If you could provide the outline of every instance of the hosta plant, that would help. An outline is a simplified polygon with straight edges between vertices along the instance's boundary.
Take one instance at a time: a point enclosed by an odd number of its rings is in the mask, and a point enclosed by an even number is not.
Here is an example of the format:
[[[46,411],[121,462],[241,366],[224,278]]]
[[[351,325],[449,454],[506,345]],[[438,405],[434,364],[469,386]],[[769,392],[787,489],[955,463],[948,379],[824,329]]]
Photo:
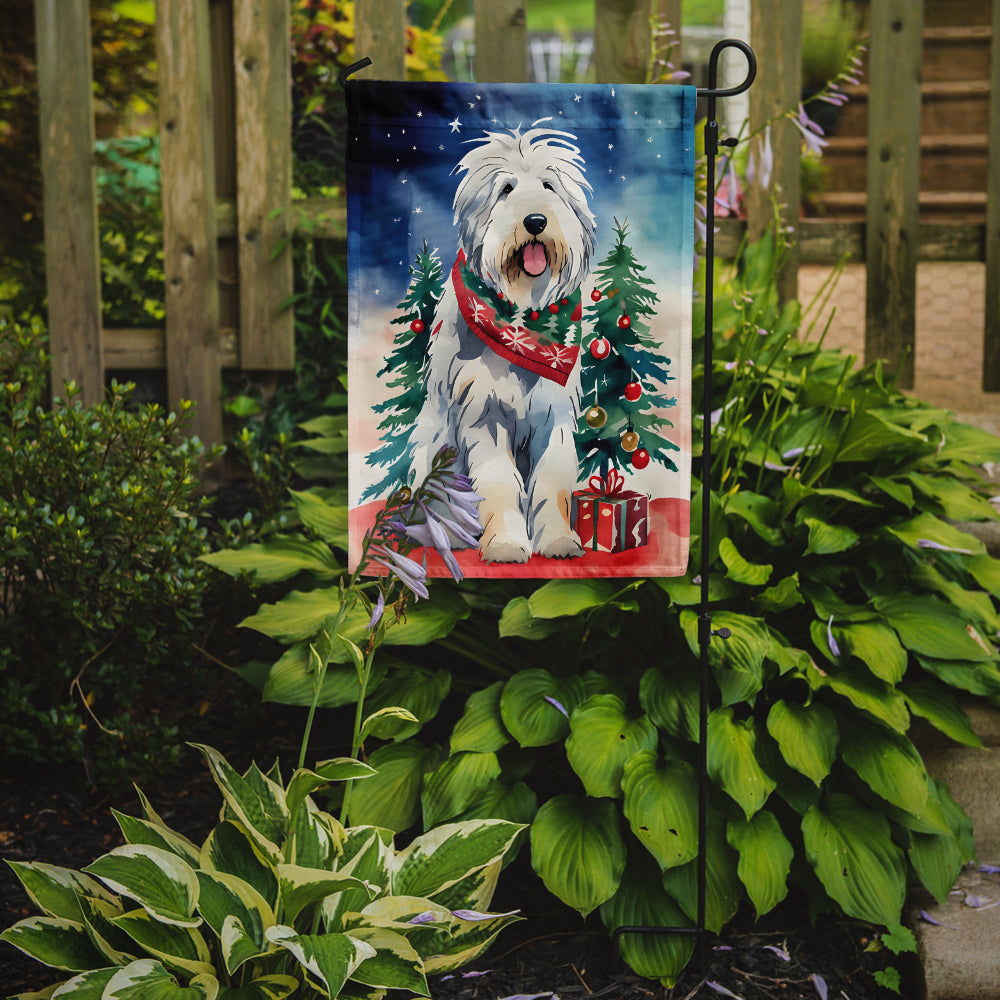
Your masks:
[[[64,982],[34,996],[84,1000],[277,1000],[285,997],[382,998],[390,988],[428,996],[427,975],[453,969],[476,957],[517,914],[487,913],[502,862],[522,827],[500,820],[446,824],[397,850],[390,830],[371,826],[346,827],[317,807],[311,795],[329,782],[369,779],[374,770],[353,758],[339,758],[296,770],[286,785],[275,767],[266,773],[254,765],[241,775],[216,750],[201,746],[224,802],[220,820],[200,846],[167,826],[141,794],[142,819],[115,813],[126,841],[79,872],[42,863],[10,863],[40,913],[6,929],[0,938],[64,974]]]

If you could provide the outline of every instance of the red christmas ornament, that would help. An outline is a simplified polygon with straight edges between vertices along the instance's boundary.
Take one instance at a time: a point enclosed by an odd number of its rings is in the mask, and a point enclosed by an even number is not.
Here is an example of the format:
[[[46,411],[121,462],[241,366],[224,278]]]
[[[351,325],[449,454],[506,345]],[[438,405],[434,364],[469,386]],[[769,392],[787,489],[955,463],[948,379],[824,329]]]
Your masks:
[[[536,320],[539,318],[539,314],[537,310],[533,310],[530,312],[530,316],[531,320]]]
[[[423,333],[425,326],[421,319],[417,318],[412,321],[410,325],[411,331],[417,334]]]
[[[556,303],[551,303],[548,308],[551,313],[554,314],[558,313],[559,309],[559,305]]]
[[[625,399],[630,402],[635,402],[642,396],[642,387],[639,381],[634,381],[627,384],[623,394]]]
[[[648,452],[645,448],[640,448],[631,454],[631,463],[635,469],[643,469],[650,463],[650,456]]]
[[[591,355],[597,360],[602,360],[608,356],[610,352],[610,343],[605,337],[596,337],[590,343],[589,348]]]
[[[602,292],[596,288],[591,291],[591,297],[592,301],[596,302],[600,301],[602,297]]]
[[[619,328],[624,329],[628,329],[631,324],[631,319],[627,314],[623,314],[618,320],[618,324]]]

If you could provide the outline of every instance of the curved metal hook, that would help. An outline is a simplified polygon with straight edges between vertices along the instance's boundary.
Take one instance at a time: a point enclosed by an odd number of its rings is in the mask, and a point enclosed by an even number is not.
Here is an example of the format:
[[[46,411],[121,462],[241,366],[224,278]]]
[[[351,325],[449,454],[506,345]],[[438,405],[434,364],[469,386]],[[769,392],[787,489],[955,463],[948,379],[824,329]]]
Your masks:
[[[351,75],[372,64],[372,59],[367,56],[341,69],[337,77],[337,81],[341,89],[345,89],[346,82]]]
[[[755,79],[757,71],[756,57],[751,47],[746,42],[736,39],[723,39],[714,46],[710,55],[709,64],[709,88],[698,88],[697,95],[712,98],[734,96],[742,93],[749,89]],[[726,48],[736,48],[743,52],[747,60],[748,66],[748,72],[744,81],[736,87],[726,88],[717,88],[718,61],[721,54]]]

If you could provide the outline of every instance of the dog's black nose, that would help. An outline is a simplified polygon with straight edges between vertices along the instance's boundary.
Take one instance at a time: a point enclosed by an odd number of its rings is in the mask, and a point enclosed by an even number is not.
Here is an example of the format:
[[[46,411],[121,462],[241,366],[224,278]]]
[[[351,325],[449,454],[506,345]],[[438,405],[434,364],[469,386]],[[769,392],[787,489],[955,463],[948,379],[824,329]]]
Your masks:
[[[547,219],[544,214],[534,213],[526,216],[523,220],[523,224],[525,228],[531,235],[536,236],[544,230],[547,224]]]

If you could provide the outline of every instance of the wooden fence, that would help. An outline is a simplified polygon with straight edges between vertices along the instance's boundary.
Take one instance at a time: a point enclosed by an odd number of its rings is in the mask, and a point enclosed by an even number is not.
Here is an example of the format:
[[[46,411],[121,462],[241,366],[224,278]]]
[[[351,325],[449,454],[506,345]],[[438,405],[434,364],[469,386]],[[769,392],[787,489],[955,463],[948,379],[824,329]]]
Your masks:
[[[169,401],[190,398],[198,403],[196,432],[205,441],[222,441],[221,369],[277,371],[293,367],[293,316],[281,306],[293,290],[290,251],[275,252],[290,236],[291,170],[289,38],[289,0],[157,0],[157,25],[166,284],[165,329],[111,330],[101,326],[87,0],[36,0],[50,329],[54,386],[73,378],[87,402],[101,398],[106,370],[166,369]],[[867,265],[866,355],[897,363],[910,351],[903,384],[912,384],[917,262],[927,260],[986,261],[984,389],[1000,391],[1000,152],[1000,0],[993,0],[987,213],[985,223],[920,223],[918,209],[920,83],[919,72],[923,1],[870,0],[867,214],[864,222],[786,218],[798,240],[781,280],[784,296],[795,295],[798,264],[836,261],[846,252]],[[753,0],[751,39],[760,69],[750,95],[751,128],[799,102],[802,0]],[[644,82],[648,69],[651,14],[680,25],[682,0],[595,0],[594,66],[600,82]],[[477,80],[518,82],[527,78],[525,0],[474,0]],[[774,132],[776,167],[768,189],[748,192],[746,223],[726,219],[716,244],[722,256],[733,251],[745,227],[756,236],[772,218],[771,197],[793,207],[799,204],[799,135],[790,123]],[[356,52],[371,56],[375,65],[364,73],[394,80],[404,77],[405,0],[356,0]],[[344,204],[315,201],[300,206],[314,236],[344,239]]]

